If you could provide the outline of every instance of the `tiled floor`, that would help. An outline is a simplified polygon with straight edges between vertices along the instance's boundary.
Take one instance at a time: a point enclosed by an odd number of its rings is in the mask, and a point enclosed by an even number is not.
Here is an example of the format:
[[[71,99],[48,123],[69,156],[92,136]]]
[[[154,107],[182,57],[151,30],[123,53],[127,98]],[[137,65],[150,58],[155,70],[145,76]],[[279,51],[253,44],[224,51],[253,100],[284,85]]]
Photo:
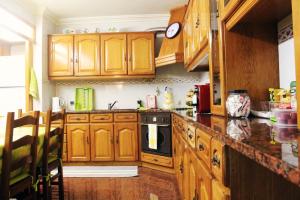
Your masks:
[[[139,177],[123,178],[64,178],[65,192],[65,199],[68,200],[180,200],[178,189],[175,176],[165,173],[145,168],[139,168]]]

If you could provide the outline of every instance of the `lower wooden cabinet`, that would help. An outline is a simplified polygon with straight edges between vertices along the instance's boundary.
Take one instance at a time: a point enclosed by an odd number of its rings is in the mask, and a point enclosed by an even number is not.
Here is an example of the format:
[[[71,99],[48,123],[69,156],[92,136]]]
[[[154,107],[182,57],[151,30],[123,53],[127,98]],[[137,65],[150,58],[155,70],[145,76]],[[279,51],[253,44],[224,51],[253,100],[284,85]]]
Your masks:
[[[67,127],[68,153],[68,161],[89,161],[90,159],[90,147],[89,128],[89,124],[76,124],[72,125],[68,125]]]
[[[104,123],[102,124],[92,124],[90,125],[91,145],[91,160],[94,161],[113,161],[114,159],[114,139],[113,124],[111,123]]]
[[[196,156],[191,152],[189,152],[189,159],[188,176],[188,195],[187,194],[188,198],[186,199],[190,200],[194,200],[198,199],[197,182],[197,174],[198,174],[197,160]]]
[[[202,162],[203,161],[199,160],[197,162],[197,185],[197,193],[198,199],[204,200],[208,200],[212,199],[211,194],[211,189],[212,177],[209,171],[206,167]]]
[[[68,149],[66,152],[67,156],[69,162],[77,162],[94,161],[98,162],[109,161],[138,161],[138,138],[137,117],[137,113],[100,113],[98,114],[67,114],[67,120],[66,129],[67,141],[66,145]]]
[[[134,123],[115,123],[114,129],[115,141],[115,160],[118,161],[136,161],[138,158],[137,129],[137,123],[133,122]]]
[[[224,153],[225,151],[223,143],[213,137],[208,133],[199,129],[196,130],[196,148],[194,148],[188,138],[191,137],[185,137],[187,129],[176,128],[180,120],[175,117],[173,119],[173,137],[174,167],[179,189],[183,200],[230,200],[230,189],[224,185],[225,171]]]
[[[215,200],[229,200],[230,198],[230,190],[218,181],[214,179],[213,181],[212,179],[212,199]]]

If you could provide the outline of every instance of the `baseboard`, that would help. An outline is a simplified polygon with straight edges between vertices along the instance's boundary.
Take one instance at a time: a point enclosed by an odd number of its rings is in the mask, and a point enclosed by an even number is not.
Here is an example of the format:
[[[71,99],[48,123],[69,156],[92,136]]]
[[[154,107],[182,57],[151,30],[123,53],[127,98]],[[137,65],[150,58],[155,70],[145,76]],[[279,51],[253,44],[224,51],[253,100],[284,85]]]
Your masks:
[[[63,169],[63,173],[64,177],[131,177],[138,176],[138,167],[136,166],[64,166]]]

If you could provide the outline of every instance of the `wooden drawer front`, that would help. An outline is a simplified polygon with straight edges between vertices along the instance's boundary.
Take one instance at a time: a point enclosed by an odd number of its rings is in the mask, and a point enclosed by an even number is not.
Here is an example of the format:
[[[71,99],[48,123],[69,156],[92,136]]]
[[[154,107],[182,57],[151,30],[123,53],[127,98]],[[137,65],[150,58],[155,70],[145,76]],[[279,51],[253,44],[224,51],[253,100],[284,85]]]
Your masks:
[[[115,113],[114,116],[114,121],[117,122],[136,122],[137,120],[137,113]]]
[[[197,129],[196,132],[196,151],[198,155],[204,162],[208,167],[210,170],[210,156],[211,144],[211,140],[212,136],[209,134],[199,129]]]
[[[89,121],[89,114],[68,114],[67,117],[67,123],[88,123]]]
[[[156,155],[144,153],[142,151],[141,156],[141,160],[144,162],[146,162],[159,165],[167,167],[173,167],[173,164],[172,157],[167,157]]]
[[[91,114],[90,117],[90,122],[93,123],[100,123],[105,122],[103,123],[109,122],[113,122],[113,114],[111,113],[108,113],[104,114]]]
[[[223,144],[219,141],[213,138],[212,137],[211,144],[211,150],[210,154],[211,168],[212,172],[216,179],[217,179],[222,183],[223,183],[224,177],[224,156],[224,144]]]
[[[186,132],[187,136],[186,135],[187,139],[188,142],[192,148],[195,148],[196,142],[196,138],[195,140],[196,136],[196,128],[193,126],[189,124],[187,127],[188,127]]]

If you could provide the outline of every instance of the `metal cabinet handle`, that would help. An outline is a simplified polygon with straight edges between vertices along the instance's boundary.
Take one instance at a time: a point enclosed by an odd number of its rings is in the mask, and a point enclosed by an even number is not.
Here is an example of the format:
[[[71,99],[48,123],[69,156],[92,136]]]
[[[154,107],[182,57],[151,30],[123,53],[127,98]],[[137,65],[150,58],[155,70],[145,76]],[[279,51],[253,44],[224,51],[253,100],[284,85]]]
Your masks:
[[[198,148],[199,148],[200,151],[204,151],[205,148],[203,144],[201,143],[200,143]]]
[[[89,137],[87,135],[87,144],[91,143],[89,141]]]
[[[217,167],[220,168],[220,160],[217,155],[218,154],[214,154],[211,161],[212,165]]]

